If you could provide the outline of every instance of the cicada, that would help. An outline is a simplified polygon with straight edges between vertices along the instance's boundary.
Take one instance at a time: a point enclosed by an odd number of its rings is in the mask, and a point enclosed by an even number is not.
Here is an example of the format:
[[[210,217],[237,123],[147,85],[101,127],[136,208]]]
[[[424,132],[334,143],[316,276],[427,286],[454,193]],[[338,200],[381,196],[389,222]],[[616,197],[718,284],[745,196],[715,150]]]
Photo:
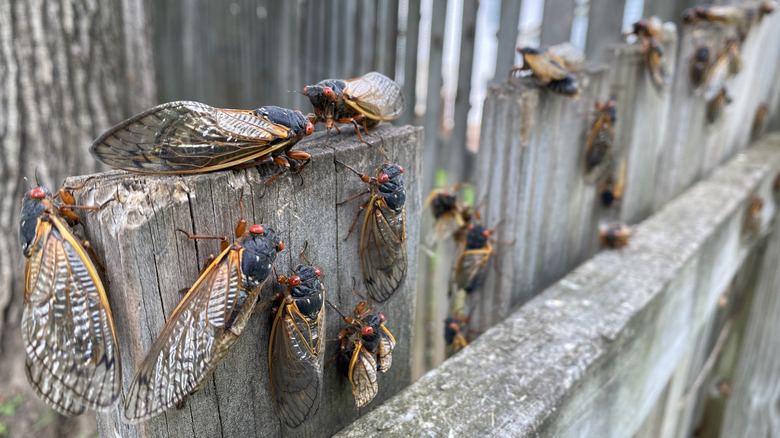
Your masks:
[[[311,266],[302,255],[307,264],[296,266],[294,275],[290,277],[278,276],[277,281],[287,286],[283,298],[275,313],[269,344],[269,356],[268,360],[271,384],[271,390],[277,414],[288,427],[295,428],[310,418],[317,412],[321,399],[323,383],[323,349],[325,342],[325,333],[324,288],[320,280],[321,270]]]
[[[729,61],[729,74],[733,76],[740,72],[743,64],[739,42],[736,38],[730,38],[726,40],[725,53],[727,54]]]
[[[315,112],[309,117],[313,123],[324,122],[328,130],[334,127],[339,128],[333,123],[353,123],[360,141],[364,142],[357,125],[362,124],[364,131],[369,134],[367,129],[376,125],[381,121],[398,119],[405,109],[405,103],[401,88],[395,81],[378,72],[370,72],[360,77],[346,80],[336,79],[326,79],[315,84],[306,86],[303,90],[303,94],[309,98]]]
[[[615,101],[611,100],[606,102],[596,102],[595,107],[598,112],[598,116],[589,133],[584,154],[585,158],[585,181],[589,183],[594,183],[603,180],[612,166],[614,150],[615,123],[617,119],[616,114],[616,105]]]
[[[613,172],[608,173],[606,179],[599,185],[599,194],[603,207],[618,207],[620,203],[625,183],[626,169],[626,162],[625,157],[620,163],[619,169],[616,176]]]
[[[357,407],[361,408],[370,402],[378,394],[377,372],[385,372],[392,366],[392,353],[396,342],[393,336],[385,326],[385,317],[381,314],[374,314],[372,309],[365,301],[361,301],[355,309],[353,317],[345,316],[344,319],[349,325],[340,331],[339,336],[341,343],[340,351],[343,357],[349,359],[348,376]]]
[[[574,77],[563,65],[562,61],[547,51],[529,47],[521,47],[516,50],[523,56],[524,63],[522,67],[513,67],[510,74],[514,74],[515,71],[532,70],[532,76],[542,85],[555,92],[577,98],[580,92],[578,85]]]
[[[710,66],[710,50],[708,46],[704,45],[699,45],[696,49],[695,53],[691,61],[689,72],[690,81],[694,88],[700,86],[704,81],[707,72]]]
[[[440,242],[454,235],[464,228],[470,219],[470,208],[467,204],[459,203],[458,200],[457,191],[460,185],[456,184],[451,191],[440,189],[433,190],[426,201],[425,205],[430,207],[435,220],[433,227],[433,235],[435,240]]]
[[[752,195],[744,216],[743,223],[743,233],[757,233],[761,227],[761,214],[763,206],[763,198],[756,195]]]
[[[470,224],[467,228],[468,231],[459,243],[457,255],[455,262],[455,282],[459,289],[463,289],[468,293],[472,293],[481,287],[487,275],[490,260],[494,252],[494,250],[490,242],[490,237],[494,232],[494,230],[489,230],[478,224]]]
[[[297,171],[301,171],[310,160],[309,153],[290,150],[299,140],[313,132],[313,125],[301,112],[273,106],[267,106],[252,110],[229,109],[215,108],[202,103],[190,101],[175,101],[151,108],[113,127],[96,139],[89,149],[95,158],[115,168],[139,173],[158,174],[177,174],[206,172],[229,168],[248,166],[265,161],[272,160],[283,168],[268,181],[266,185],[290,168],[290,163],[282,155],[290,159],[303,162]]]
[[[406,227],[405,208],[406,192],[402,175],[404,171],[403,167],[390,163],[384,163],[376,170],[376,176],[372,178],[339,161],[338,162],[361,177],[362,182],[372,185],[369,189],[345,201],[350,201],[366,193],[370,193],[370,198],[362,205],[349,230],[352,232],[362,211],[366,211],[361,234],[360,251],[363,279],[369,295],[374,301],[383,302],[399,289],[405,277],[407,269]]]
[[[642,38],[642,53],[645,58],[645,63],[649,73],[652,83],[659,91],[663,91],[670,80],[670,74],[666,62],[663,46],[658,39],[652,37]]]
[[[106,293],[98,271],[81,242],[72,232],[68,221],[77,218],[73,212],[55,203],[54,198],[73,200],[62,191],[53,196],[46,187],[39,186],[30,190],[23,198],[20,219],[20,235],[23,252],[26,258],[24,307],[21,330],[27,355],[26,372],[30,384],[38,396],[48,405],[62,414],[72,416],[81,414],[88,408],[103,411],[113,408],[122,390],[120,354],[116,332]]]
[[[186,235],[192,239],[217,238],[223,241],[223,250],[217,257],[209,261],[168,320],[134,377],[124,402],[123,416],[126,422],[134,423],[147,419],[183,402],[188,396],[199,389],[234,344],[242,332],[257,301],[260,290],[272,271],[277,253],[285,246],[271,226],[252,225],[245,234],[246,223],[242,220],[236,230],[237,242],[228,246],[226,237]]]
[[[615,223],[613,224],[608,224],[600,227],[599,232],[599,240],[604,247],[620,248],[628,244],[629,239],[633,232],[629,227],[621,223]]]
[[[754,117],[751,129],[751,139],[755,140],[761,137],[765,133],[768,122],[768,103],[761,103],[757,108]]]
[[[452,356],[464,348],[470,342],[464,333],[466,330],[466,321],[461,318],[459,314],[454,317],[446,317],[445,322],[444,334],[445,340],[445,353],[447,358]]]
[[[708,101],[707,108],[707,120],[710,124],[714,123],[720,119],[727,104],[731,103],[732,99],[728,94],[726,88],[722,87],[718,93],[712,99]]]

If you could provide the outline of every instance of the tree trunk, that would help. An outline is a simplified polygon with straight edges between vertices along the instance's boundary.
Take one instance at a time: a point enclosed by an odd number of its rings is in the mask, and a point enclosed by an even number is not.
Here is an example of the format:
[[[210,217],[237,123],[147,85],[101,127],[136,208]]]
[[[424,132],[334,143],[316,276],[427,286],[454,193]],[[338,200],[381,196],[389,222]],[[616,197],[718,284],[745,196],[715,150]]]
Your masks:
[[[79,1],[65,0],[0,0],[0,169],[0,316],[0,408],[15,407],[12,414],[0,416],[0,435],[5,427],[9,436],[75,436],[95,433],[94,414],[88,414],[80,420],[67,421],[40,402],[29,387],[24,370],[25,355],[20,335],[20,321],[22,313],[24,260],[18,238],[19,201],[28,187],[39,182],[55,191],[63,179],[69,175],[93,172],[102,168],[89,156],[88,147],[94,138],[113,124],[155,103],[155,88],[149,33],[142,0]]]

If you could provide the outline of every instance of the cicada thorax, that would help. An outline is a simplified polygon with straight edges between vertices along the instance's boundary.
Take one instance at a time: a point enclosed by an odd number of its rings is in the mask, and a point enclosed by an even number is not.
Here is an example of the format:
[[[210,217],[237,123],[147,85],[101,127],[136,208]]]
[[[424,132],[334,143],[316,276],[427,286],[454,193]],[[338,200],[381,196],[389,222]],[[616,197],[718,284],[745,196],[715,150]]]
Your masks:
[[[493,232],[478,224],[470,224],[465,235],[460,243],[457,256],[455,262],[455,281],[458,288],[464,290],[468,293],[472,293],[481,287],[488,273],[489,263],[494,251],[490,242],[490,237]]]
[[[325,341],[324,288],[320,280],[321,270],[308,265],[299,265],[295,270],[295,275],[289,278],[279,276],[279,281],[287,285],[283,299],[276,311],[269,343],[269,371],[271,379],[271,389],[275,408],[280,418],[288,427],[295,428],[310,418],[317,412],[321,399],[323,379],[323,348]]]
[[[227,247],[204,268],[193,285],[171,315],[136,373],[124,401],[123,417],[126,422],[135,423],[152,417],[171,407],[180,405],[189,395],[197,391],[216,368],[222,358],[227,354],[243,331],[257,301],[262,286],[272,271],[277,254],[285,245],[271,226],[253,225],[235,243]],[[211,238],[207,236],[193,236],[187,235],[192,238]]]
[[[345,317],[346,321],[349,325],[338,334],[341,341],[341,355],[348,361],[347,374],[351,384],[357,407],[360,408],[370,402],[378,392],[377,372],[385,372],[392,366],[392,355],[396,340],[384,325],[385,319],[384,315],[372,313],[372,309],[368,308],[364,300],[355,308],[354,317]]]
[[[26,369],[28,380],[36,394],[52,408],[65,415],[79,415],[87,409],[108,410],[116,403],[121,392],[121,368],[119,347],[106,293],[97,268],[69,225],[69,221],[59,213],[63,208],[56,203],[50,191],[44,187],[36,187],[24,195],[20,217],[20,236],[23,252],[26,258],[24,308],[22,320],[22,336],[27,354]]]
[[[610,101],[602,104],[596,104],[600,114],[591,128],[586,144],[585,153],[585,180],[589,183],[595,183],[604,180],[612,166],[614,151],[615,123],[617,119],[616,114],[616,105],[614,101]]]
[[[671,77],[667,64],[664,47],[660,41],[655,37],[641,38],[643,46],[642,50],[646,67],[647,67],[649,76],[653,85],[660,91],[664,91]]]

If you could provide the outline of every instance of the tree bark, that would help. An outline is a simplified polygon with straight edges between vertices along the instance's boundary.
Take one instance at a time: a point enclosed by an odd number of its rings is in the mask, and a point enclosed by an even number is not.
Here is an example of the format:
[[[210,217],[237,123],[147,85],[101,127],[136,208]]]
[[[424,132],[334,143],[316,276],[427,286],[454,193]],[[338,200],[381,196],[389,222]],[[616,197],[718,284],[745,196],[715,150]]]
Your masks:
[[[87,153],[91,141],[104,130],[126,117],[154,104],[156,94],[149,33],[142,0],[77,1],[71,0],[0,0],[0,147],[0,293],[0,406],[16,405],[14,413],[0,418],[0,427],[6,427],[10,436],[28,436],[34,433],[37,437],[74,436],[95,432],[94,414],[88,414],[80,420],[65,420],[38,400],[29,387],[24,370],[25,356],[21,339],[20,324],[22,313],[24,260],[18,238],[19,202],[25,191],[37,181],[55,191],[67,175],[93,172],[103,168]]]

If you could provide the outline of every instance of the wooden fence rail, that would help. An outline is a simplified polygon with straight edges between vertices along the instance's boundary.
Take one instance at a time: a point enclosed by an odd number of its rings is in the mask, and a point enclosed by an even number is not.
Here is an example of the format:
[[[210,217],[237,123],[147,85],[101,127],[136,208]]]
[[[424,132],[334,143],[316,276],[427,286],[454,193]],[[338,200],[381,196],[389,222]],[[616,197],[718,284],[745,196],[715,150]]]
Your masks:
[[[708,375],[705,359],[692,364],[688,357],[704,348],[704,359],[712,354],[717,340],[710,332],[724,333],[723,318],[718,322],[719,309],[748,300],[759,283],[756,306],[771,301],[776,309],[776,285],[768,286],[777,277],[778,217],[774,183],[780,167],[780,135],[775,134],[723,166],[637,226],[630,245],[620,250],[601,252],[484,333],[467,348],[340,433],[341,437],[364,437],[380,431],[384,437],[407,436],[410,430],[421,436],[596,436],[604,437],[659,436],[642,428],[664,426],[671,436],[691,436],[694,427],[687,417],[688,391],[694,394],[693,400],[710,391],[711,385],[693,385],[700,373]],[[762,382],[776,395],[778,381],[766,380],[776,374],[776,355],[765,355],[756,350],[759,339],[743,340],[756,363],[737,362],[741,368],[750,367],[761,376],[739,378]],[[744,226],[748,204],[754,194],[765,199],[755,230]],[[645,420],[652,411],[661,411],[660,420],[646,425]],[[756,430],[765,430],[777,416],[764,418]],[[731,282],[741,270],[764,266]],[[756,337],[767,336],[767,329],[756,328]],[[742,399],[753,398],[741,387]],[[656,409],[659,399],[666,403]],[[751,421],[759,419],[758,411]]]
[[[231,236],[239,218],[238,199],[243,190],[243,203],[250,223],[266,223],[281,231],[285,247],[277,259],[276,271],[287,276],[300,261],[299,255],[308,241],[307,257],[322,270],[327,299],[348,315],[360,299],[352,291],[354,277],[359,291],[364,294],[359,253],[360,227],[350,236],[346,235],[362,201],[339,203],[367,188],[356,175],[334,162],[335,158],[373,176],[376,167],[384,161],[377,145],[382,145],[389,156],[405,168],[408,268],[405,284],[390,300],[375,307],[387,316],[387,325],[397,339],[392,369],[379,377],[380,392],[368,410],[411,382],[411,345],[421,198],[420,184],[422,129],[381,125],[369,139],[374,146],[363,145],[349,129],[330,137],[331,148],[324,148],[325,134],[319,132],[299,145],[314,156],[302,173],[303,181],[292,173],[281,177],[271,184],[262,198],[263,182],[278,169],[275,165],[189,176],[137,175],[114,171],[88,179],[86,189],[78,192],[80,203],[100,203],[115,196],[116,200],[97,213],[84,215],[87,235],[106,267],[110,304],[113,311],[122,351],[124,389],[128,388],[136,370],[182,296],[177,291],[191,286],[208,255],[219,253],[217,241],[191,241],[175,229],[180,228],[199,234]],[[113,413],[97,415],[100,436],[146,437],[233,436],[329,436],[358,417],[349,383],[337,361],[326,369],[321,407],[315,417],[294,431],[282,428],[272,406],[267,365],[267,350],[272,318],[270,307],[253,316],[237,343],[200,391],[189,397],[185,409],[172,410],[139,425],[125,425],[119,418],[120,406]],[[344,323],[337,313],[326,307],[328,340],[335,340]],[[260,303],[280,289],[271,278],[261,293]],[[326,343],[326,361],[337,353],[339,342]],[[85,177],[71,178],[65,184],[79,184]]]

